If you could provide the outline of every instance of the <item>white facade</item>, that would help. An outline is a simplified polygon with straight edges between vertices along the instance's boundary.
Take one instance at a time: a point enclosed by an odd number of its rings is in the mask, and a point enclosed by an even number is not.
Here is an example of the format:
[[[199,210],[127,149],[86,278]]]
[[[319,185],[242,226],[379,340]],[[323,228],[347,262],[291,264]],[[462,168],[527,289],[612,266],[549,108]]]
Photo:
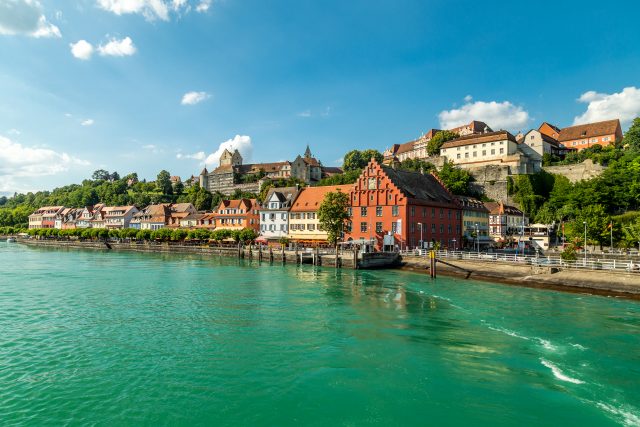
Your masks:
[[[290,205],[287,200],[282,197],[280,192],[275,191],[270,194],[270,198],[266,200],[260,213],[260,227],[261,235],[268,239],[277,239],[287,236],[289,229],[289,207]]]

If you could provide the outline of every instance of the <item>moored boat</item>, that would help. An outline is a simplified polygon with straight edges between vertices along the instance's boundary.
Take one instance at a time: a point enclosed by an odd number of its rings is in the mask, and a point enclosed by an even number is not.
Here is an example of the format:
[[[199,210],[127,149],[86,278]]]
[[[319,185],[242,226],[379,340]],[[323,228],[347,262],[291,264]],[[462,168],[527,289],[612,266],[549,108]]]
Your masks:
[[[16,242],[16,238],[14,237],[8,237],[6,241],[8,242],[6,243],[14,243]]]

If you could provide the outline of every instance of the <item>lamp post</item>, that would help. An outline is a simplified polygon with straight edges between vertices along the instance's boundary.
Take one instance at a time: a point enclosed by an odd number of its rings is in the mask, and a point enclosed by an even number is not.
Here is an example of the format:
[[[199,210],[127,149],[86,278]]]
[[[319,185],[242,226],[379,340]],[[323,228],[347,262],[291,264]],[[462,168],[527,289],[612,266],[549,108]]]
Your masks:
[[[479,252],[479,234],[478,223],[475,223],[476,234],[477,248],[477,252]]]
[[[456,243],[457,241],[454,237],[452,240],[454,248],[454,251],[458,250],[457,249]]]
[[[423,224],[419,222],[418,223],[418,224],[420,228],[420,249],[423,249],[424,245],[423,244]]]
[[[586,267],[587,253],[587,228],[586,221],[583,221],[584,229],[584,263]]]

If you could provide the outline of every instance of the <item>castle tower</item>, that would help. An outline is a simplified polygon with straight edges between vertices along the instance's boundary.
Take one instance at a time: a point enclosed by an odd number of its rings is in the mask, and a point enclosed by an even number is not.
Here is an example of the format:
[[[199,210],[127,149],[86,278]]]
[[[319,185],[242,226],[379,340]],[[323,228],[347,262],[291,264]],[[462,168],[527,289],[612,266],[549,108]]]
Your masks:
[[[308,159],[312,158],[312,154],[309,147],[308,143],[304,154],[304,158],[307,159]]]
[[[199,176],[199,184],[201,188],[208,189],[208,172],[205,166]]]

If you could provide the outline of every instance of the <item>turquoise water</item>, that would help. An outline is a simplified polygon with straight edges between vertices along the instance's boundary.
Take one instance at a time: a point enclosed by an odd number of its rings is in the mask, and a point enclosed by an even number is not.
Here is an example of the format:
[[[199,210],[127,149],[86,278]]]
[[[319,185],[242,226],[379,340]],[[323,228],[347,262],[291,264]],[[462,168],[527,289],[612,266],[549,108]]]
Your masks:
[[[425,275],[391,271],[355,271],[261,264],[213,257],[39,249],[0,242],[0,425],[253,425],[280,426],[455,425],[566,425],[599,426],[640,424],[640,304],[636,301],[440,278],[433,282]]]

